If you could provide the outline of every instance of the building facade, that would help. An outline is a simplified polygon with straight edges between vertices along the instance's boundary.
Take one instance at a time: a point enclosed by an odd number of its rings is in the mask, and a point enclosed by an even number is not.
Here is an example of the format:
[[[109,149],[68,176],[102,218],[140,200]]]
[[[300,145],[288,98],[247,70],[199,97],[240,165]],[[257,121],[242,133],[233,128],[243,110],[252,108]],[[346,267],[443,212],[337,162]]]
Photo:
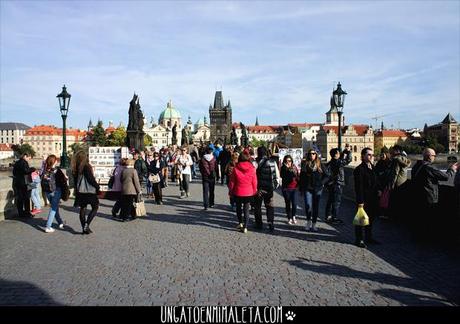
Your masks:
[[[14,152],[12,148],[11,149],[11,144],[1,144],[0,142],[0,160],[5,159],[11,158],[14,157]]]
[[[152,146],[162,148],[163,146],[167,146],[171,144],[172,142],[172,132],[162,125],[151,125],[151,127],[146,128],[145,126],[144,128],[144,132],[152,138]]]
[[[374,149],[374,136],[372,127],[367,125],[350,125],[342,127],[342,145],[350,144],[352,153],[352,164],[359,164],[361,160],[360,153],[363,148],[367,147]],[[322,125],[317,135],[317,146],[321,154],[322,158],[328,161],[331,159],[329,152],[332,148],[338,148],[338,126],[330,126]]]
[[[315,149],[316,147],[317,135],[320,129],[321,125],[320,123],[290,123],[289,126],[297,128],[301,135],[301,137],[302,145],[299,147],[302,147],[304,152],[305,152],[309,149]]]
[[[214,101],[214,106],[209,105],[210,126],[211,132],[210,137],[210,141],[214,143],[214,142],[218,141],[222,144],[230,144],[230,136],[232,129],[232,110],[230,100],[228,101],[227,105],[224,105],[224,99],[223,101],[222,91],[216,91]]]
[[[50,125],[42,125],[38,126],[35,126],[27,130],[24,136],[24,143],[31,145],[37,156],[47,156],[53,154],[60,158],[62,151],[62,139],[63,129]],[[71,145],[75,143],[83,143],[87,133],[78,129],[66,129],[66,138],[67,152],[71,151]]]
[[[385,147],[388,149],[395,145],[399,143],[404,142],[408,139],[409,135],[409,134],[402,130],[387,130],[383,129],[375,132],[374,137],[374,148],[377,150],[382,148]]]
[[[0,144],[9,144],[14,145],[14,144],[18,145],[22,144],[26,132],[30,127],[22,123],[5,122],[0,124]]]
[[[443,145],[446,149],[447,153],[453,153],[458,152],[458,146],[460,139],[460,126],[454,118],[449,112],[443,121],[437,124],[429,126],[425,125],[424,130],[424,135],[426,138],[433,137],[437,139],[439,143]]]

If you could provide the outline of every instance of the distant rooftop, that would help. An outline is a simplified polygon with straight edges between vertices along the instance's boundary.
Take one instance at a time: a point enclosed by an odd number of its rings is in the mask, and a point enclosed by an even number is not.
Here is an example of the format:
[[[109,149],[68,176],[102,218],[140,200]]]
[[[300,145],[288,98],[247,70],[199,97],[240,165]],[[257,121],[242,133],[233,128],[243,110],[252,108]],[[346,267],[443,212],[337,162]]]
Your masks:
[[[0,124],[0,130],[26,130],[30,129],[30,126],[28,126],[22,123],[8,122],[3,122],[1,123]]]

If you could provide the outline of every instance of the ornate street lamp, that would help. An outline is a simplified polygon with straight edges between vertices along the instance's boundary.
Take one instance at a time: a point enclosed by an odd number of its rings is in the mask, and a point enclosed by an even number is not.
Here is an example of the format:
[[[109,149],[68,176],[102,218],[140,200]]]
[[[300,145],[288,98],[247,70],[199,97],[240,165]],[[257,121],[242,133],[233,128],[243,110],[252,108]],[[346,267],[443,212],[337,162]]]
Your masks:
[[[61,161],[61,168],[66,168],[69,166],[67,153],[66,150],[66,120],[68,112],[71,95],[67,92],[66,87],[65,85],[64,85],[61,93],[57,95],[57,96],[59,103],[60,108],[61,116],[63,120],[63,143]]]
[[[338,148],[341,153],[342,151],[341,144],[341,137],[342,135],[341,130],[341,126],[344,102],[347,92],[346,92],[342,90],[340,82],[338,82],[337,87],[337,89],[333,91],[332,97],[331,104],[333,104],[337,111],[338,115]]]

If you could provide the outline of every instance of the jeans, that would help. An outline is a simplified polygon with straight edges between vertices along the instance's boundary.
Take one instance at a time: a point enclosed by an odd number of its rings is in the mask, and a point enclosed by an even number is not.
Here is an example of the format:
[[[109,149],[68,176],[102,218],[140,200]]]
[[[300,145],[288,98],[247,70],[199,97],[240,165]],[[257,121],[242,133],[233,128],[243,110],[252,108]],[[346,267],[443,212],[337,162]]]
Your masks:
[[[192,176],[195,178],[197,176],[196,169],[196,164],[195,161],[191,167],[192,172]]]
[[[317,221],[319,210],[319,204],[322,192],[322,190],[321,190],[317,192],[309,191],[301,192],[301,196],[302,194],[304,199],[305,212],[307,220],[308,221],[312,220],[313,217],[313,223],[316,223]]]
[[[185,193],[189,193],[189,192],[190,174],[182,174],[181,177],[181,195],[184,191]]]
[[[32,189],[31,193],[31,197],[33,204],[34,209],[41,209],[40,197],[39,190],[41,190],[37,187],[38,188]],[[38,184],[39,186],[41,185],[39,184]]]
[[[327,186],[328,196],[328,197],[326,205],[325,216],[326,220],[328,216],[332,216],[333,219],[337,219],[339,214],[339,210],[341,202],[342,195],[343,189],[342,185],[336,184],[333,185],[328,187]]]
[[[202,180],[203,192],[203,203],[205,208],[207,208],[214,205],[214,201],[215,195],[214,196],[215,184],[215,179],[204,179]]]
[[[267,219],[268,223],[274,223],[274,210],[273,191],[265,191],[261,190],[255,197],[254,202],[254,212],[255,222],[258,227],[262,226],[262,202],[264,202],[267,214]]]
[[[247,228],[249,217],[249,212],[250,204],[253,200],[253,197],[241,197],[235,196],[236,206],[236,210],[238,221],[241,225],[242,222],[244,228]]]
[[[49,193],[47,192],[46,194],[51,206],[48,216],[46,227],[51,228],[54,219],[55,217],[59,225],[64,223],[63,222],[59,213],[59,207],[61,196],[61,190],[60,188],[56,188],[55,192]]]
[[[288,220],[290,220],[294,217],[296,216],[297,205],[296,198],[297,191],[295,190],[283,190],[283,196],[285,201],[285,205],[286,213]]]
[[[147,179],[146,184],[146,189],[147,195],[149,195],[153,193],[153,183]]]

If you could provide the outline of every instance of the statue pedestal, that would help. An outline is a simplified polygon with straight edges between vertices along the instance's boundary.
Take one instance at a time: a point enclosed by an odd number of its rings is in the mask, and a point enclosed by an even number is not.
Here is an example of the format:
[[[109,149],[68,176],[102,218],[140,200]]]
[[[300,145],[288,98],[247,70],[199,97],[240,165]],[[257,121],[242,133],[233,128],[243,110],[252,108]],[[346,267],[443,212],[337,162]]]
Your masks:
[[[129,149],[133,148],[142,151],[144,150],[144,137],[145,133],[143,131],[135,130],[127,130],[127,145]]]

